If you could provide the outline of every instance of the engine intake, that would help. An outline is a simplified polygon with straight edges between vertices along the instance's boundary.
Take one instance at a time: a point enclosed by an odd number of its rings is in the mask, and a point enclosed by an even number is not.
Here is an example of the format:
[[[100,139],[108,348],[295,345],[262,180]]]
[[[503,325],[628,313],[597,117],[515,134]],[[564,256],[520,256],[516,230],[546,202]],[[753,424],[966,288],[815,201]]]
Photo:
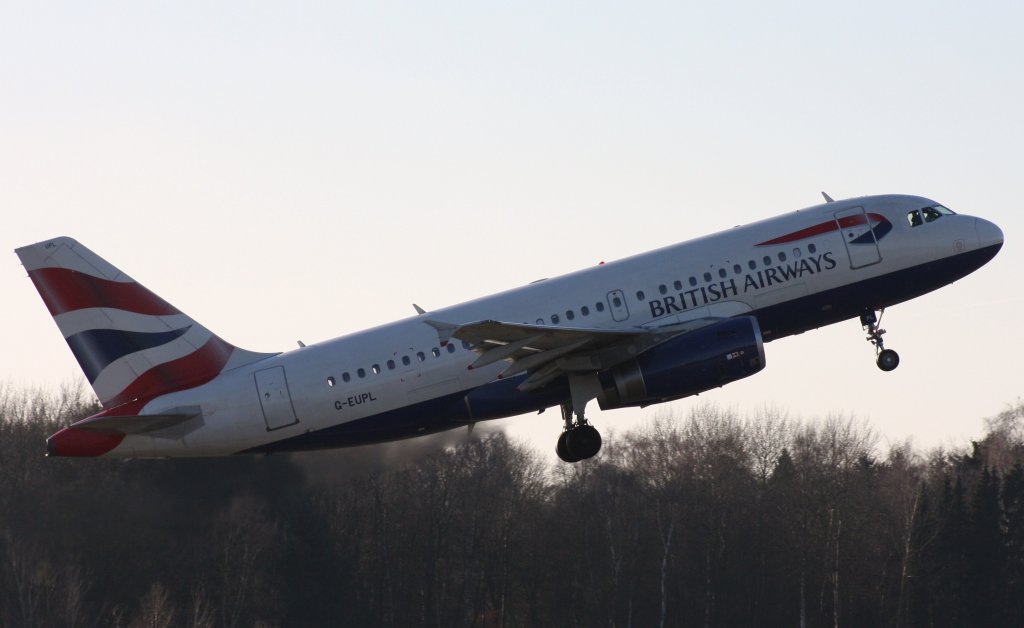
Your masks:
[[[728,319],[673,338],[650,349],[637,357],[600,374],[603,391],[598,397],[600,408],[607,409],[649,405],[697,394],[749,376],[763,369],[766,365],[761,334],[757,320],[752,315]]]

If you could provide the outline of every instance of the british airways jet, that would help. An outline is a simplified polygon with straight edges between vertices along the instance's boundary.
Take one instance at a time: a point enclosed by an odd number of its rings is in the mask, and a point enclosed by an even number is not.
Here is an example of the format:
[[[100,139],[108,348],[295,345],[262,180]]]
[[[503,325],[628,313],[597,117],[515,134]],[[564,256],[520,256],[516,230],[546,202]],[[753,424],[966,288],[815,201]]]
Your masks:
[[[1004,244],[1001,229],[984,219],[957,214],[934,201],[917,196],[885,195],[834,201],[826,195],[823,204],[431,312],[418,308],[414,317],[282,353],[256,353],[233,346],[74,240],[63,236],[16,250],[102,405],[102,412],[61,429],[46,441],[49,456],[190,457],[342,447],[401,439],[559,406],[564,428],[555,448],[562,461],[575,462],[597,455],[602,439],[583,413],[593,399],[604,409],[645,406],[690,396],[753,375],[765,367],[764,342],[857,317],[875,350],[878,368],[889,372],[900,363],[895,350],[884,348],[880,312],[962,278],[991,260]]]

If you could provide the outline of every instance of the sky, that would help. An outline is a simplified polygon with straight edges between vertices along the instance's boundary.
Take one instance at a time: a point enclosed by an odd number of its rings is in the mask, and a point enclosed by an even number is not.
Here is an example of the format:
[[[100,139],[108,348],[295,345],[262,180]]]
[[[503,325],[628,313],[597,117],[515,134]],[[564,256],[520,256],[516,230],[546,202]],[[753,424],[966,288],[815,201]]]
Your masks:
[[[1024,4],[1017,2],[704,3],[678,2],[337,2],[0,3],[0,217],[0,289],[5,305],[0,337],[0,383],[53,388],[81,377],[78,368],[12,249],[60,234],[76,238],[236,346],[276,352],[413,315],[412,302],[433,309],[819,203],[822,189],[837,199],[880,193],[918,194],[1001,225],[1007,242],[996,260],[955,284],[885,312],[886,346],[900,351],[902,363],[893,373],[881,373],[856,320],[768,344],[766,371],[696,398],[646,410],[589,411],[599,429],[621,431],[666,411],[681,415],[707,401],[747,414],[769,407],[807,420],[840,413],[869,421],[885,445],[909,438],[920,447],[963,445],[983,432],[983,421],[1024,395],[1017,358],[1024,349],[1020,320],[1021,201],[1024,89]],[[500,422],[507,431],[549,452],[561,428],[557,411]]]

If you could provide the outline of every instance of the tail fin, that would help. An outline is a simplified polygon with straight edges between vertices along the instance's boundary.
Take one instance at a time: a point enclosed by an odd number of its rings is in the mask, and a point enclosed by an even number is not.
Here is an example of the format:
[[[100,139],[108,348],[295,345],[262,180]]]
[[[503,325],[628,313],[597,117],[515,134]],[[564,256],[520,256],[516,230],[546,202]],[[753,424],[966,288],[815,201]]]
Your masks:
[[[147,401],[159,395],[200,385],[211,380],[223,371],[274,355],[245,351],[226,342],[73,239],[62,237],[19,248],[16,252],[103,406],[108,409],[134,401]]]

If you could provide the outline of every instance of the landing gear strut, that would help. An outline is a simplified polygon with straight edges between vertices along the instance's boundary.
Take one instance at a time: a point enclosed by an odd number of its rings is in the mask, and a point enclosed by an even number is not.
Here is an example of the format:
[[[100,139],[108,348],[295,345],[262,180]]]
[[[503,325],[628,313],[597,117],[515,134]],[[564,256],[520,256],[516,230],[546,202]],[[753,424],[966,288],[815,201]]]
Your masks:
[[[595,456],[601,448],[602,440],[598,430],[591,425],[584,415],[584,410],[588,401],[596,397],[600,389],[596,375],[579,375],[571,374],[569,378],[570,398],[561,405],[563,424],[563,431],[557,441],[556,452],[560,459],[566,462],[574,463]]]
[[[877,358],[876,363],[881,370],[887,372],[894,370],[899,364],[900,359],[898,353],[893,350],[884,348],[884,344],[882,336],[887,332],[879,327],[879,322],[884,312],[884,307],[876,317],[874,310],[865,311],[860,318],[862,327],[866,330],[868,334],[867,339],[876,349]]]

